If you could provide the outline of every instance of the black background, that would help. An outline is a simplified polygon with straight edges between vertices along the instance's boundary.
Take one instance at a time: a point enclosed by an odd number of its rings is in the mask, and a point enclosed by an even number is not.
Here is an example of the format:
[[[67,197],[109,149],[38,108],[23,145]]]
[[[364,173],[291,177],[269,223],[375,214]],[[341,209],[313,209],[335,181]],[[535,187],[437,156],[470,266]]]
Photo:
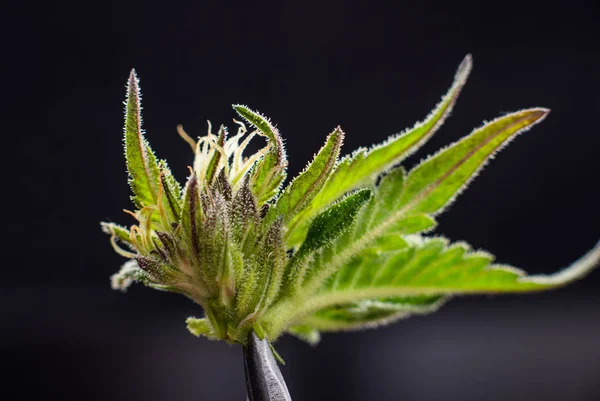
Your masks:
[[[548,119],[504,149],[442,217],[436,233],[494,252],[498,260],[537,273],[551,272],[567,265],[594,245],[599,236],[599,113],[600,11],[595,2],[540,3],[520,2],[347,2],[337,0],[314,2],[132,2],[22,3],[2,12],[3,152],[3,262],[0,284],[1,399],[24,399],[34,395],[63,400],[243,400],[245,395],[240,348],[194,338],[185,329],[184,318],[202,311],[182,297],[134,286],[126,295],[110,290],[108,278],[124,260],[112,251],[97,222],[104,220],[130,223],[122,209],[130,207],[121,143],[125,81],[132,66],[141,77],[146,134],[160,157],[166,158],[181,181],[193,156],[174,130],[179,122],[194,136],[205,132],[207,119],[233,127],[231,103],[245,103],[271,117],[286,138],[291,176],[301,170],[337,123],[346,131],[345,152],[380,141],[425,117],[450,85],[454,71],[465,54],[473,53],[475,68],[450,120],[407,165],[464,135],[483,121],[523,107],[544,106],[553,110]],[[288,364],[282,369],[295,400],[600,400],[600,273],[596,273],[570,287],[544,294],[456,299],[435,315],[414,318],[372,331],[326,335],[316,349],[287,336],[276,345]]]

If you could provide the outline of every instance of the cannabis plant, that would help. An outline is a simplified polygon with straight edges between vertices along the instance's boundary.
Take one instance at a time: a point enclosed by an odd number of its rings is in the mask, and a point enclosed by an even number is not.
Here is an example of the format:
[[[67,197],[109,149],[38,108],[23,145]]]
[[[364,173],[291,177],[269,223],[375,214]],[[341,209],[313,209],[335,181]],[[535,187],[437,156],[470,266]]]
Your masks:
[[[408,316],[433,312],[453,296],[471,294],[528,292],[552,289],[569,283],[588,273],[600,260],[600,244],[571,266],[553,275],[529,276],[517,268],[495,263],[491,254],[470,248],[465,242],[452,243],[440,235],[428,235],[436,225],[435,218],[453,201],[494,154],[521,133],[543,120],[550,110],[535,107],[506,114],[477,128],[468,136],[430,156],[408,171],[399,164],[428,140],[448,117],[471,70],[471,56],[465,57],[448,92],[424,121],[370,149],[361,148],[340,159],[344,133],[340,127],[333,129],[314,158],[298,176],[285,185],[287,160],[281,134],[265,116],[242,105],[232,106],[244,122],[234,120],[238,130],[233,135],[222,124],[214,134],[209,122],[208,134],[193,140],[180,126],[178,132],[190,145],[196,155],[184,186],[175,179],[164,160],[157,159],[142,132],[139,82],[132,70],[127,87],[125,130],[125,153],[135,211],[129,213],[137,222],[128,228],[112,223],[101,223],[115,250],[128,260],[112,279],[112,288],[124,290],[134,281],[153,288],[183,294],[201,306],[205,316],[188,318],[187,327],[193,334],[246,345],[251,332],[271,343],[286,331],[316,344],[320,332],[360,329],[386,324]],[[265,145],[254,154],[244,154],[251,140],[261,138]]]

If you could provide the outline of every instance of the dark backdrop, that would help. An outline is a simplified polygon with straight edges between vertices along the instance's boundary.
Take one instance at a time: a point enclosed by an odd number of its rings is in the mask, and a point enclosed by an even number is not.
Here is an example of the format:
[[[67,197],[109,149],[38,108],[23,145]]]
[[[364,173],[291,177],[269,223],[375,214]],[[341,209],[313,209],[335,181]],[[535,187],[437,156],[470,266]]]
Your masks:
[[[437,232],[495,253],[500,261],[540,274],[562,268],[594,245],[600,234],[598,159],[600,148],[599,113],[600,11],[596,3],[571,1],[560,7],[547,2],[478,2],[475,6],[453,2],[345,2],[336,0],[260,2],[205,1],[183,2],[22,2],[2,12],[3,189],[4,209],[0,318],[1,399],[23,399],[33,395],[62,400],[241,400],[245,399],[240,348],[194,338],[185,329],[184,318],[202,313],[185,298],[135,286],[125,295],[110,290],[108,278],[124,260],[114,253],[98,225],[99,220],[129,221],[121,209],[130,207],[121,143],[125,83],[130,67],[138,70],[144,95],[145,127],[152,145],[182,180],[193,157],[174,129],[179,122],[193,135],[205,132],[205,120],[233,125],[231,103],[245,103],[272,117],[286,138],[292,176],[300,170],[338,123],[347,131],[346,151],[381,140],[425,117],[448,87],[459,61],[470,51],[476,66],[450,120],[409,164],[464,135],[483,121],[523,107],[546,106],[553,110],[548,119],[503,150],[441,219]],[[457,299],[432,316],[413,318],[373,331],[327,335],[316,349],[288,336],[276,345],[288,364],[283,370],[295,400],[600,400],[600,273],[595,273],[570,287],[545,294]]]

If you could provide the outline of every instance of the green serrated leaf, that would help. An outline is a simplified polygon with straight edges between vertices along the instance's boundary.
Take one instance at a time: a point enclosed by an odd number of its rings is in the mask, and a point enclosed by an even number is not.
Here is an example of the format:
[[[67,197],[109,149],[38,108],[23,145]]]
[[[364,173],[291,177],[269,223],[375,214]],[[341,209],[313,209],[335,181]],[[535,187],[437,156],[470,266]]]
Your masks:
[[[448,247],[447,240],[440,238],[425,238],[417,236],[409,236],[410,246],[395,252],[387,252],[374,256],[371,252],[359,255],[354,259],[360,263],[348,263],[337,272],[331,280],[315,294],[294,306],[295,315],[307,317],[300,322],[316,328],[318,323],[312,319],[317,319],[320,315],[316,311],[326,311],[339,305],[392,297],[408,297],[437,296],[444,297],[461,294],[504,293],[527,292],[545,290],[565,285],[582,277],[594,268],[600,262],[600,242],[586,255],[569,267],[552,275],[526,276],[522,271],[509,266],[492,264],[493,257],[487,253],[470,251],[467,245],[460,243]],[[334,329],[334,322],[330,328]]]
[[[432,217],[426,214],[417,214],[411,215],[399,220],[396,224],[391,225],[388,229],[388,233],[400,233],[404,235],[408,234],[412,234],[428,232],[435,228],[437,224],[436,220]]]
[[[410,172],[407,178],[400,203],[404,212],[440,213],[445,205],[450,203],[455,197],[473,178],[489,158],[518,134],[530,128],[544,119],[549,114],[549,109],[533,108],[517,112],[498,118],[476,130],[471,134],[426,160]]]
[[[354,230],[354,238],[357,238],[365,234],[371,227],[376,226],[389,217],[390,211],[396,210],[398,203],[404,187],[404,179],[405,173],[404,168],[398,167],[390,172],[382,178],[376,190],[376,195],[373,202],[369,205],[369,209],[361,213]]]
[[[156,157],[150,147],[143,135],[141,124],[142,124],[139,82],[134,70],[132,70],[128,82],[126,106],[125,131],[125,152],[131,187],[133,192],[133,200],[136,206],[140,208],[146,206],[155,205],[158,197],[158,190],[159,170]]]
[[[313,160],[285,189],[277,200],[276,205],[268,212],[272,219],[283,216],[283,223],[287,224],[291,219],[308,205],[319,192],[329,177],[337,161],[343,141],[344,134],[339,126],[328,137],[325,144],[315,156]]]
[[[299,255],[306,255],[319,249],[334,240],[351,227],[356,215],[362,206],[370,200],[372,193],[370,189],[363,189],[342,199],[314,218],[309,228],[306,238],[297,253]]]
[[[314,314],[302,319],[301,324],[316,331],[326,331],[357,330],[376,327],[392,323],[415,314],[424,314],[434,312],[448,299],[443,296],[415,296],[413,297],[400,297],[369,300],[343,305],[338,305],[318,311]]]
[[[296,291],[301,287],[307,274],[312,275],[316,273],[315,271],[307,272],[308,268],[308,257],[328,245],[333,241],[351,228],[359,211],[371,198],[371,190],[363,189],[342,199],[317,216],[312,222],[305,240],[293,257],[289,262],[287,282],[287,288],[295,288]],[[289,290],[286,292],[293,292]]]
[[[437,211],[453,198],[495,151],[518,133],[539,121],[548,113],[545,109],[530,109],[508,115],[495,120],[474,132],[469,136],[424,162],[413,170],[404,181],[402,169],[395,170],[382,180],[376,194],[373,206],[369,211],[369,219],[360,217],[357,226],[358,233],[337,243],[335,248],[336,254],[332,254],[324,269],[314,269],[321,272],[312,285],[317,286],[341,266],[347,263],[380,237],[395,231],[404,224],[404,220],[413,215]]]
[[[449,115],[464,85],[472,67],[471,55],[467,55],[459,67],[452,86],[442,100],[423,122],[417,124],[411,129],[399,135],[390,137],[387,141],[369,150],[359,149],[350,156],[345,157],[337,166],[332,176],[308,208],[301,214],[295,217],[289,227],[291,228],[287,241],[288,246],[293,247],[301,242],[306,232],[310,218],[316,214],[323,208],[350,190],[373,183],[377,176],[391,167],[396,165],[423,145],[437,130]]]

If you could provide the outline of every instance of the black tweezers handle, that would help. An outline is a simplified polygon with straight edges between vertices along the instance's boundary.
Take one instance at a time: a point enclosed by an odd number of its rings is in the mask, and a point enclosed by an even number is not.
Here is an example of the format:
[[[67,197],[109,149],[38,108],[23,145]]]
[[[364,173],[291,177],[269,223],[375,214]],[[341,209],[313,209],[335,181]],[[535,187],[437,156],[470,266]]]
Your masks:
[[[291,401],[291,397],[277,363],[274,357],[267,339],[260,340],[256,334],[252,331],[249,336],[249,340],[247,345],[243,347],[245,371],[248,399],[250,401]]]

